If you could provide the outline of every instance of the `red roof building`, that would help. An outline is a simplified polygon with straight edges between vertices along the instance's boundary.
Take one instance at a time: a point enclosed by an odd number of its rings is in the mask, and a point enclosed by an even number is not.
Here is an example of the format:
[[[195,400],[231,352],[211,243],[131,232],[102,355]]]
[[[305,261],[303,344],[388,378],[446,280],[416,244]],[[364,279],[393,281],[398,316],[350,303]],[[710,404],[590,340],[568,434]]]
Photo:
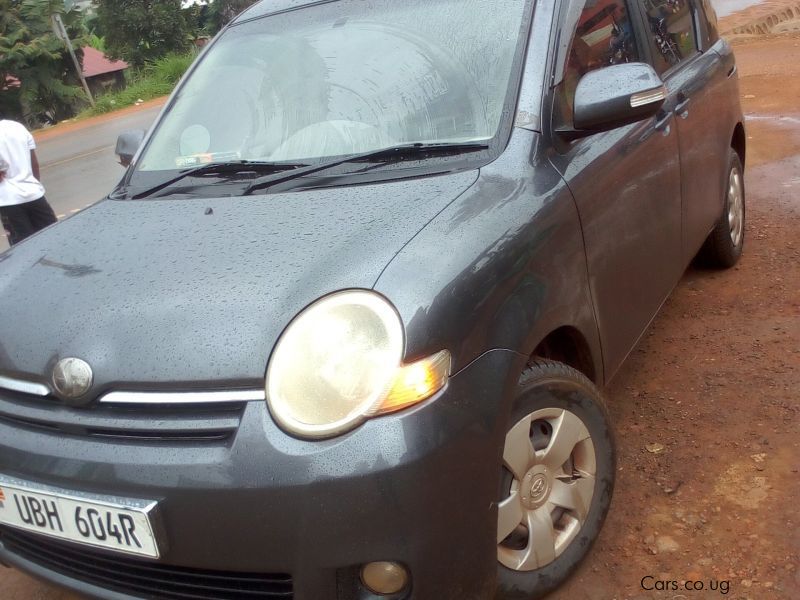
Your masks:
[[[122,89],[125,85],[124,71],[129,65],[123,60],[111,60],[98,50],[88,46],[83,48],[82,72],[93,95],[98,95],[110,89]]]
[[[20,84],[19,80],[15,76],[7,75],[5,81],[0,89],[6,89],[19,88]]]
[[[106,57],[104,53],[94,48],[88,46],[83,48],[83,74],[87,79],[96,76],[123,71],[128,68],[128,64],[124,61],[120,60],[111,60]]]

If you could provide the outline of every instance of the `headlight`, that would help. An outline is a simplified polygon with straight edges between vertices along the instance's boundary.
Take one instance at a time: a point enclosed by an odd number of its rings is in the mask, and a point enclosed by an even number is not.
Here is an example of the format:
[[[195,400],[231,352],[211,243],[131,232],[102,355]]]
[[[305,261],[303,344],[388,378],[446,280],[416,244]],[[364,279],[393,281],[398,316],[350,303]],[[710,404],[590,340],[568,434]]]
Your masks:
[[[301,312],[284,331],[275,348],[267,371],[266,386],[267,398],[272,415],[280,426],[289,432],[304,437],[327,437],[343,433],[372,416],[405,408],[433,395],[446,384],[450,367],[450,355],[446,350],[409,365],[401,365],[404,348],[403,327],[399,316],[393,306],[381,296],[373,292],[353,290],[335,293],[319,300]]]

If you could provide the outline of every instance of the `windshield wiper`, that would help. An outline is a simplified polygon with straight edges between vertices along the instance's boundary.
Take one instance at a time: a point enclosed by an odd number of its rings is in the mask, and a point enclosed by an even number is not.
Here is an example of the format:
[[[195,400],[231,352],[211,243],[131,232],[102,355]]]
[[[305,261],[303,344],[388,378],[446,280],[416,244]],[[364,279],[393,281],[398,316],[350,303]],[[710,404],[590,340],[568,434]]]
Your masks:
[[[487,142],[463,142],[461,143],[410,143],[346,156],[314,165],[301,166],[286,173],[279,173],[268,175],[254,179],[244,191],[242,195],[247,195],[257,190],[319,172],[342,164],[358,162],[373,162],[383,164],[396,160],[402,160],[408,157],[418,158],[430,155],[443,155],[482,151],[490,148]]]
[[[227,162],[207,163],[187,170],[152,187],[131,196],[132,199],[139,199],[151,196],[168,187],[188,177],[215,174],[233,174],[251,172],[269,172],[293,170],[307,166],[303,163],[276,163],[241,160]]]

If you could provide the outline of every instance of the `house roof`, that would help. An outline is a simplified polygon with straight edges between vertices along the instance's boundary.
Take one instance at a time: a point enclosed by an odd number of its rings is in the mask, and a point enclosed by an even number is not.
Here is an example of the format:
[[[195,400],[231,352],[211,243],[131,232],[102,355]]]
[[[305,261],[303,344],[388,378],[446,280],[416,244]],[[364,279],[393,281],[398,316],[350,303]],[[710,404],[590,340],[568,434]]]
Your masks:
[[[83,48],[83,67],[82,69],[84,77],[91,77],[99,75],[123,70],[129,67],[125,61],[117,60],[113,61],[107,58],[104,53],[88,46]]]
[[[91,47],[83,47],[83,65],[82,69],[84,77],[91,77],[108,73],[112,73],[126,69],[129,65],[124,61],[120,60],[110,60],[101,52]],[[4,82],[0,82],[0,89],[5,90],[20,87],[20,82],[18,78],[12,75],[8,75]]]

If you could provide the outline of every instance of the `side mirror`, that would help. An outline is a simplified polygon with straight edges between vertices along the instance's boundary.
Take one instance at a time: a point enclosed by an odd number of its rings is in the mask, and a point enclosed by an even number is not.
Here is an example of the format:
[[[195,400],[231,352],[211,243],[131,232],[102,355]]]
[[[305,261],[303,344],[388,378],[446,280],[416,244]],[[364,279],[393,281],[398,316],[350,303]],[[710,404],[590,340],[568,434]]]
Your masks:
[[[145,130],[132,130],[121,133],[118,137],[114,154],[118,155],[120,164],[125,167],[129,166],[144,138],[145,134]]]
[[[579,81],[574,98],[574,138],[612,129],[643,120],[656,115],[666,99],[667,93],[664,83],[650,65],[642,63],[627,63],[607,67],[588,73]]]

